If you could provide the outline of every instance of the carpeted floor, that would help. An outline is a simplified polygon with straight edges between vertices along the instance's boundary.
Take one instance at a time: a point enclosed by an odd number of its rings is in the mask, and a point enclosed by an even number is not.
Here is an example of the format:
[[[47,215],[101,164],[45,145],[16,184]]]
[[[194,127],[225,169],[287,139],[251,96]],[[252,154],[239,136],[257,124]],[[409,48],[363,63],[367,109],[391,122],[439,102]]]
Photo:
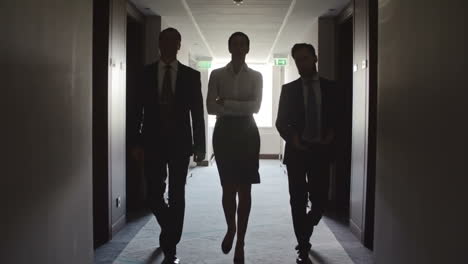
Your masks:
[[[252,187],[252,208],[245,248],[246,263],[295,263],[295,254],[294,247],[296,243],[293,233],[287,186],[287,179],[278,161],[272,161],[262,160],[260,171],[262,183]],[[188,179],[186,190],[186,213],[184,231],[182,240],[178,246],[178,255],[182,262],[187,264],[208,263],[218,264],[232,263],[233,252],[225,256],[220,249],[220,244],[226,230],[223,212],[221,205],[221,191],[217,171],[215,166],[194,169]],[[119,254],[113,263],[117,264],[132,263],[160,263],[163,257],[158,248],[159,227],[152,216],[143,217],[147,222],[124,248],[120,248]],[[312,238],[313,247],[310,256],[313,263],[342,264],[354,263],[348,254],[327,226],[326,222],[322,221],[316,229]],[[101,260],[97,256],[96,263],[105,263]],[[97,255],[102,255],[102,249],[98,249]],[[365,263],[372,263],[364,261],[356,264]],[[369,252],[363,251],[370,256]]]

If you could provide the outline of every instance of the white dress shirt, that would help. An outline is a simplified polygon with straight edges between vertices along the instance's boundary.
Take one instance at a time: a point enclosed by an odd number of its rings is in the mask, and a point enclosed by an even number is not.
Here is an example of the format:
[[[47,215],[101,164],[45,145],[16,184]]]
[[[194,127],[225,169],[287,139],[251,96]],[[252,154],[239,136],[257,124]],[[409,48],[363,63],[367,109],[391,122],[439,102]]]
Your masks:
[[[258,112],[260,108],[262,97],[262,91],[263,87],[262,80],[262,76],[260,72],[251,69],[245,64],[241,67],[240,71],[236,74],[231,63],[228,63],[225,67],[213,70],[211,73],[208,85],[207,106],[208,114],[220,116],[226,115],[237,116],[244,116],[251,115]],[[218,97],[224,100],[224,106],[220,105],[215,101]]]
[[[159,95],[161,95],[163,82],[167,64],[161,60],[160,60],[158,64],[158,89]],[[178,65],[178,60],[174,60],[169,64],[171,67],[170,72],[171,70],[171,85],[173,93],[175,94],[176,81],[177,77]]]

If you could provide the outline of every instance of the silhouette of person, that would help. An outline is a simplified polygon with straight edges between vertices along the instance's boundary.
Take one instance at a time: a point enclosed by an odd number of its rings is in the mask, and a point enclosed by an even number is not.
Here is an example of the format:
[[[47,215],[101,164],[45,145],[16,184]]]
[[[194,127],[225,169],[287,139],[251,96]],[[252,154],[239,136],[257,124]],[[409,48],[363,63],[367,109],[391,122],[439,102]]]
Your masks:
[[[249,50],[250,41],[247,35],[241,32],[234,32],[228,40],[228,47],[231,54],[231,60],[225,67],[213,70],[209,80],[207,100],[207,109],[209,114],[217,116],[216,123],[213,134],[213,147],[222,188],[222,203],[227,225],[227,232],[221,245],[223,253],[228,254],[232,247],[234,238],[237,231],[237,238],[234,256],[234,263],[244,263],[244,243],[251,206],[251,188],[252,184],[260,183],[259,164],[260,136],[253,115],[259,111],[262,98],[262,74],[249,68],[245,62],[245,58]],[[236,208],[237,210],[237,225],[236,222]],[[238,205],[236,200],[238,196]]]
[[[318,224],[324,212],[328,197],[330,162],[334,154],[335,144],[335,133],[337,121],[337,93],[334,82],[319,77],[316,66],[317,58],[314,47],[310,44],[300,43],[294,45],[291,52],[300,76],[297,80],[283,85],[281,93],[276,125],[280,135],[286,142],[284,158],[283,162],[287,168],[289,186],[290,200],[294,231],[298,244],[295,248],[298,252],[297,263],[309,263],[308,253],[311,247],[310,238],[314,230],[314,226]],[[308,199],[311,203],[311,210],[308,211]]]
[[[165,256],[163,263],[179,263],[176,253],[176,247],[181,238],[183,226],[185,205],[185,187],[190,157],[193,153],[195,162],[203,161],[205,154],[205,132],[203,102],[201,90],[200,73],[180,63],[177,59],[177,53],[181,45],[181,35],[175,28],[167,28],[159,34],[160,60],[145,67],[143,75],[143,92],[140,128],[140,145],[133,150],[135,158],[144,160],[144,171],[148,189],[148,203],[161,228],[159,239],[160,246]],[[164,199],[167,177],[169,186],[168,203]]]

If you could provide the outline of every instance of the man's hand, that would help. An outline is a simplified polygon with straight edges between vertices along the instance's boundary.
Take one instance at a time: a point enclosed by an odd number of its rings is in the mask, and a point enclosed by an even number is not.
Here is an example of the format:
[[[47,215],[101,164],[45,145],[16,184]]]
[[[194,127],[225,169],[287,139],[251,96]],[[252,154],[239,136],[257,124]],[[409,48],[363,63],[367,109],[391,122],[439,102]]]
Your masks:
[[[219,97],[217,97],[216,100],[215,100],[218,105],[224,106],[224,99],[223,99]]]
[[[136,146],[138,147],[133,147],[131,151],[132,158],[136,160],[137,161],[143,161],[144,159],[144,151],[142,147]]]
[[[296,148],[298,150],[303,150],[303,151],[308,149],[307,146],[306,146],[302,143],[298,134],[296,133],[295,133],[292,138],[292,143],[295,149]]]
[[[205,153],[199,152],[195,152],[194,154],[194,158],[193,158],[195,162],[198,162],[196,163],[203,161],[205,158]]]
[[[327,145],[329,144],[334,140],[335,136],[334,130],[330,130],[332,129],[328,130],[326,136],[319,142],[318,143],[320,144]]]

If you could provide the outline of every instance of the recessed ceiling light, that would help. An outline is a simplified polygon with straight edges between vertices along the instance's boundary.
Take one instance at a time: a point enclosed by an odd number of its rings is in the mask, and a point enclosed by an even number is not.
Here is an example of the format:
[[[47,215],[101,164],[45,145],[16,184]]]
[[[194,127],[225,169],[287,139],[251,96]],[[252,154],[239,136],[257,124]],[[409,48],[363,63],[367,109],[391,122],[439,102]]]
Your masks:
[[[233,0],[233,3],[237,5],[238,6],[242,4],[243,4],[243,0]]]

